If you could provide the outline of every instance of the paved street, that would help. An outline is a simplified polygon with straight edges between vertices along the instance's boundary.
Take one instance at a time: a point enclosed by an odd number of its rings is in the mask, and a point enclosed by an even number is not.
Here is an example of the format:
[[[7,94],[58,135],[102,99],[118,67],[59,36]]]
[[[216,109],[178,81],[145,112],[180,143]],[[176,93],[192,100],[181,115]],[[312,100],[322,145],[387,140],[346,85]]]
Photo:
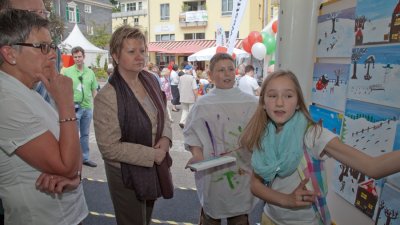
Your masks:
[[[178,112],[171,112],[174,120],[173,127],[173,146],[170,151],[173,160],[172,175],[175,188],[174,198],[169,200],[161,199],[157,200],[153,215],[152,224],[183,224],[188,225],[193,224],[197,224],[199,215],[200,206],[198,200],[194,182],[194,177],[191,171],[184,168],[186,163],[192,154],[184,150],[182,130],[178,125],[181,111]],[[98,167],[92,168],[85,166],[83,168],[84,187],[86,200],[89,208],[90,214],[84,221],[84,225],[112,225],[116,224],[114,212],[108,190],[104,169],[104,164],[97,146],[94,134],[93,126],[92,125],[90,136],[90,158],[99,165]],[[251,224],[255,224],[259,221],[261,210],[261,203],[254,211],[251,216]]]

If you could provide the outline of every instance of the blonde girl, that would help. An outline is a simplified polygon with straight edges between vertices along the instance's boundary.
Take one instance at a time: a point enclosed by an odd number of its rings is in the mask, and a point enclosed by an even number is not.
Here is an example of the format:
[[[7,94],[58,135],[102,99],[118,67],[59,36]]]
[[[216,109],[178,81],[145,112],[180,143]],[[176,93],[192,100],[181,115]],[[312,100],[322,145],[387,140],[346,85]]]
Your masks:
[[[251,181],[251,190],[254,195],[266,201],[262,220],[262,224],[330,224],[329,210],[326,205],[325,197],[327,192],[326,185],[323,181],[325,174],[321,162],[329,156],[373,178],[380,178],[391,174],[400,171],[400,151],[391,152],[377,157],[371,157],[352,147],[341,142],[337,136],[328,130],[313,122],[305,104],[300,85],[296,77],[291,71],[279,70],[269,75],[263,83],[258,106],[255,113],[245,129],[240,140],[241,145],[248,149],[253,151],[252,160],[252,166],[254,171]],[[314,168],[319,167],[319,171],[312,171],[305,162],[311,162]]]

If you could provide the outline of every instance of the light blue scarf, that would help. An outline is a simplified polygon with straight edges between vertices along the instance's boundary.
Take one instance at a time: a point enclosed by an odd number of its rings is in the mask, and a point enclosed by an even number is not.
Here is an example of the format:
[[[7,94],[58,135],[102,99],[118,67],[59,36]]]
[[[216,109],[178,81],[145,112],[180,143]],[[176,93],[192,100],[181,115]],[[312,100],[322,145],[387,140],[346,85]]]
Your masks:
[[[252,166],[256,174],[257,174],[263,178],[265,182],[271,182],[276,176],[283,177],[291,175],[297,168],[303,155],[303,141],[308,122],[305,116],[300,112],[296,112],[289,121],[285,122],[283,129],[277,134],[275,124],[271,122],[268,123],[266,132],[264,134],[261,141],[261,149],[254,149],[252,156]]]

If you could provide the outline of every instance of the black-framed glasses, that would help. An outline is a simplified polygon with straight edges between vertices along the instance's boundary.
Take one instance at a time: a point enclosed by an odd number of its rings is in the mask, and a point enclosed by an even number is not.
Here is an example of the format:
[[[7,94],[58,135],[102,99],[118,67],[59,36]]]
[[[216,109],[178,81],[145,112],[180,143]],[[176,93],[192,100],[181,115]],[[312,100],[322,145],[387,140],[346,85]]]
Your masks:
[[[29,9],[31,10],[27,10],[27,11],[35,13],[47,19],[50,17],[50,12],[46,10],[40,9]]]
[[[57,47],[56,44],[52,43],[16,43],[12,45],[26,46],[27,47],[40,48],[42,53],[45,55],[49,53],[50,51],[50,49],[56,50]]]

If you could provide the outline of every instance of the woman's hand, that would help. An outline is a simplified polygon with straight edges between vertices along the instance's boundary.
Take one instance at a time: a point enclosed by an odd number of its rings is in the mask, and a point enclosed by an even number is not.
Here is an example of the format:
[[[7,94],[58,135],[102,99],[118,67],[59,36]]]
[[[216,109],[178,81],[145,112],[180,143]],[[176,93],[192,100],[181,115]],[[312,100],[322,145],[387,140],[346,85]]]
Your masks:
[[[287,208],[296,208],[301,207],[308,206],[315,202],[315,198],[320,195],[319,194],[313,191],[307,190],[306,185],[309,181],[309,178],[304,178],[306,179],[302,180],[298,186],[291,194],[287,195],[286,204]]]
[[[156,149],[161,149],[165,151],[166,152],[170,151],[169,150],[170,144],[171,142],[169,138],[162,136],[164,137],[161,137],[154,147]]]
[[[53,194],[53,193],[58,194],[76,189],[79,186],[80,182],[80,177],[78,176],[72,179],[56,175],[49,174],[45,173],[42,173],[36,181],[36,188],[41,191],[46,193]]]
[[[156,148],[155,151],[155,155],[154,162],[158,165],[160,165],[163,160],[164,160],[167,152],[164,150],[160,148]]]

